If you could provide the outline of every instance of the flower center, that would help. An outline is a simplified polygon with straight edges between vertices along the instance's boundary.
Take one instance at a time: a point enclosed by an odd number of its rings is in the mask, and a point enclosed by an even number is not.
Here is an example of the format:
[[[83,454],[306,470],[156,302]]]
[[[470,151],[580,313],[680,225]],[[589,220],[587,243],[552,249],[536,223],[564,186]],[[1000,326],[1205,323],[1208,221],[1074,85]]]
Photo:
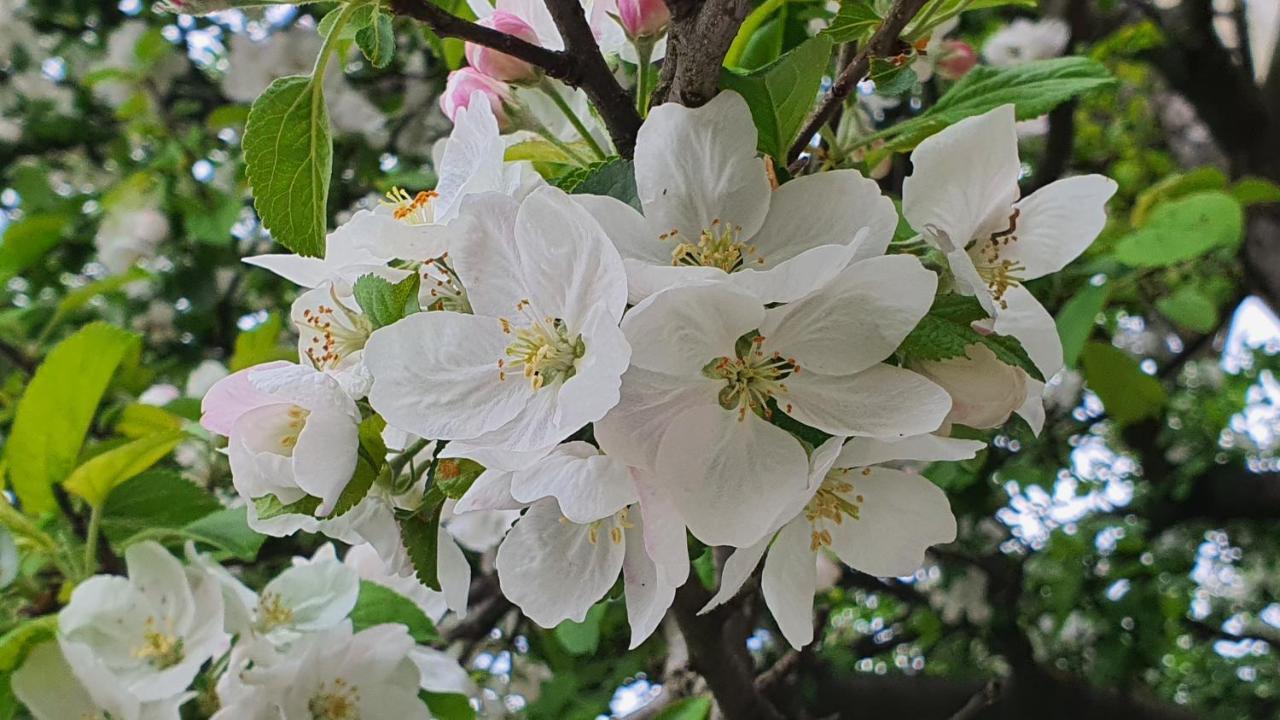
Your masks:
[[[516,309],[529,317],[529,324],[525,327],[513,329],[511,322],[504,318],[500,320],[504,334],[513,334],[515,339],[506,349],[507,360],[498,359],[499,380],[505,380],[508,370],[519,370],[530,382],[533,390],[538,390],[548,384],[573,377],[576,372],[576,361],[585,354],[585,345],[580,335],[571,338],[563,319],[548,317],[537,318],[529,312],[529,300],[521,300]]]
[[[787,393],[787,386],[781,381],[800,370],[795,358],[784,358],[777,352],[767,356],[760,348],[765,338],[754,331],[738,339],[735,348],[736,357],[718,357],[702,368],[704,376],[726,382],[718,396],[719,403],[726,410],[738,410],[739,420],[744,420],[748,410],[767,420],[773,414],[768,405],[769,399]],[[784,409],[789,412],[792,407],[788,404]]]
[[[284,454],[291,455],[309,415],[309,411],[301,407],[294,405],[287,412],[287,420],[284,431],[279,438],[279,443]]]
[[[988,237],[979,239],[969,251],[970,256],[974,261],[979,276],[986,282],[994,300],[1004,310],[1008,305],[1004,298],[1005,293],[1011,288],[1020,285],[1023,279],[1018,276],[1027,269],[1022,263],[1000,257],[1004,250],[1017,241],[1016,231],[1020,210],[1015,208],[1009,217],[1009,224],[1006,229],[991,233]]]
[[[430,310],[449,310],[465,313],[472,312],[465,290],[460,279],[448,263],[448,254],[441,257],[424,261],[419,267],[422,288],[426,289],[431,300],[423,304]]]
[[[625,530],[633,528],[634,524],[629,518],[629,506],[618,511],[611,517],[598,520],[588,524],[588,540],[593,546],[599,542],[600,533],[602,529],[607,530],[609,541],[616,546],[622,544],[625,538]],[[569,522],[566,518],[562,518],[562,522]]]
[[[305,354],[315,368],[319,370],[336,369],[349,356],[363,348],[374,327],[363,315],[350,311],[334,294],[332,306],[321,303],[314,308],[304,309],[299,331],[306,343]]]
[[[856,521],[860,516],[860,506],[864,499],[862,495],[850,495],[854,490],[854,485],[847,480],[850,469],[838,469],[830,472],[824,479],[818,491],[806,506],[804,511],[806,519],[812,523],[811,550],[815,552],[822,547],[831,545],[832,539],[830,532],[824,525],[828,523],[841,524],[846,516]],[[870,469],[863,469],[861,474],[866,475],[870,473]]]
[[[393,209],[393,217],[410,225],[422,225],[434,223],[434,210],[431,205],[431,201],[439,195],[434,191],[421,191],[411,197],[403,188],[393,187],[386,195],[386,200],[380,201]]]
[[[672,266],[711,267],[730,273],[740,269],[747,263],[764,264],[764,258],[757,256],[754,246],[739,241],[741,227],[724,223],[718,218],[711,222],[711,227],[701,232],[696,243],[681,241],[678,230],[673,230],[660,236],[660,240],[673,240],[677,243],[672,252]]]
[[[310,700],[308,708],[315,720],[360,720],[358,688],[339,678],[333,681],[330,688],[330,683],[321,683],[316,694]]]
[[[259,601],[257,611],[257,629],[261,632],[268,632],[275,628],[292,622],[294,618],[293,611],[283,603],[282,597],[277,593],[266,592],[262,595]]]
[[[183,640],[172,633],[159,630],[154,617],[148,617],[144,625],[142,643],[133,649],[134,657],[145,661],[157,670],[163,670],[178,664],[184,659]]]

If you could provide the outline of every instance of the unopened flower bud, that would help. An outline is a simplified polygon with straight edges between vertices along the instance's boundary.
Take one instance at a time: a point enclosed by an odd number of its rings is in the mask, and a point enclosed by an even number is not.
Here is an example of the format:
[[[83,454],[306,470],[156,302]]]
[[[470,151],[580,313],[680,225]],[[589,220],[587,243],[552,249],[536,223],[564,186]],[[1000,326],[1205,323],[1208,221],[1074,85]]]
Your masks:
[[[491,48],[469,42],[465,46],[465,56],[470,66],[493,79],[509,82],[527,82],[535,80],[540,74],[540,70],[529,63],[525,61]],[[497,10],[487,17],[479,21],[480,25],[514,36],[531,43],[538,44],[539,40],[533,28],[524,20],[512,12]]]
[[[633,38],[658,36],[665,30],[670,20],[670,11],[664,0],[618,0],[617,4],[620,22],[629,36]]]
[[[956,80],[968,73],[977,63],[978,59],[976,51],[968,43],[958,40],[946,40],[941,44],[940,55],[937,65],[938,73],[943,77],[949,80]]]
[[[1011,414],[1023,405],[1026,399],[1026,376],[1020,369],[1002,363],[989,348],[979,343],[966,347],[966,357],[918,363],[911,368],[944,388],[952,398],[953,406],[945,421],[980,429],[999,427],[1007,421]]]
[[[465,67],[451,73],[448,78],[445,90],[440,99],[442,111],[453,122],[459,110],[467,107],[479,97],[487,100],[499,124],[500,129],[505,132],[513,128],[508,108],[512,101],[512,90],[507,83],[495,79],[471,67]]]

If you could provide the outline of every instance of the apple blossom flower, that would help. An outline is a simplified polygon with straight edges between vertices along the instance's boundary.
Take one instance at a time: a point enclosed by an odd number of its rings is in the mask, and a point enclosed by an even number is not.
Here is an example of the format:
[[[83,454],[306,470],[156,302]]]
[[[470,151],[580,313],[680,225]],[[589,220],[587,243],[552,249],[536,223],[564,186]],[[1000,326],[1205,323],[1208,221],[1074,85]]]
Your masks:
[[[958,460],[970,458],[985,446],[983,442],[924,435],[892,441],[855,437],[841,447],[842,438],[832,438],[813,452],[807,489],[798,504],[784,505],[769,533],[754,545],[735,551],[725,563],[719,590],[703,609],[703,614],[733,597],[764,556],[765,562],[761,585],[765,600],[787,641],[798,650],[813,640],[812,603],[818,580],[815,555],[827,549],[852,568],[876,576],[899,576],[911,574],[921,565],[926,547],[955,540],[956,524],[945,494],[927,478],[878,465],[895,460]]]
[[[140,204],[109,209],[98,228],[94,241],[99,260],[110,274],[117,275],[125,272],[139,260],[149,258],[155,254],[160,243],[168,236],[170,228],[167,217],[159,208],[150,204]]]
[[[526,61],[487,47],[470,42],[466,42],[464,50],[468,64],[481,73],[499,81],[514,83],[530,82],[540,77],[542,71]],[[478,24],[521,39],[536,45],[539,41],[537,34],[530,25],[514,13],[502,10],[497,10],[490,15],[479,20]]]
[[[325,544],[318,549],[312,558],[294,558],[292,565],[267,583],[248,612],[252,620],[250,628],[255,638],[260,638],[278,648],[287,646],[304,635],[324,631],[334,627],[346,619],[357,602],[360,578],[352,568],[339,561],[331,544]]]
[[[332,377],[308,367],[277,361],[251,367],[233,374],[215,384],[203,400],[201,423],[206,430],[228,437],[233,484],[238,492],[250,502],[271,494],[285,506],[309,496],[319,498],[317,516],[330,514],[356,467],[360,413],[353,401]]]
[[[1070,36],[1070,28],[1063,20],[1055,18],[1046,18],[1035,21],[1019,18],[995,33],[987,40],[982,49],[982,55],[988,64],[1001,68],[1011,67],[1034,61],[1056,57],[1065,52]]]
[[[218,688],[223,704],[212,720],[266,719],[301,720],[355,718],[398,718],[406,720],[429,720],[432,716],[418,694],[422,684],[421,672],[411,655],[416,647],[405,626],[398,624],[377,625],[353,634],[350,621],[345,620],[330,629],[300,637],[287,657],[240,670],[233,681]]]
[[[183,395],[190,398],[202,398],[212,386],[229,374],[227,367],[220,361],[212,359],[207,359],[200,362],[189,374],[184,388]]]
[[[627,465],[584,442],[570,442],[558,447],[544,458],[520,470],[495,473],[466,493],[459,506],[497,508],[513,501],[530,506],[500,545],[495,562],[503,594],[519,606],[526,616],[543,627],[553,627],[565,620],[582,621],[594,603],[600,600],[622,573],[633,649],[645,640],[656,628],[689,572],[685,528],[668,499],[645,472]]]
[[[1024,371],[1001,362],[990,348],[981,344],[973,344],[966,348],[966,355],[962,357],[916,362],[911,368],[943,387],[952,398],[952,408],[945,421],[980,429],[996,428],[1003,425],[1015,411],[1022,407],[1029,397],[1026,381],[1028,377]]]
[[[946,254],[959,293],[976,296],[993,321],[989,330],[1017,338],[1045,378],[1054,374],[1062,365],[1061,343],[1053,319],[1022,283],[1059,270],[1086,249],[1106,224],[1105,204],[1117,188],[1115,181],[1100,175],[1077,176],[1056,181],[1019,200],[1018,181],[1021,169],[1018,158],[1014,106],[1006,104],[981,115],[964,119],[923,141],[911,154],[914,171],[903,183],[903,214],[913,228]]]
[[[914,372],[883,363],[929,309],[937,279],[912,256],[892,255],[855,262],[818,290],[793,303],[766,309],[758,298],[725,282],[679,287],[655,294],[629,312],[621,325],[634,349],[617,407],[593,427],[602,449],[631,465],[652,470],[669,493],[692,533],[705,543],[747,547],[762,538],[779,507],[803,490],[808,459],[800,441],[771,421],[778,413],[834,436],[898,437],[936,430],[951,407],[946,391]]]
[[[139,719],[151,703],[181,703],[201,666],[227,645],[223,622],[223,596],[216,581],[196,569],[186,569],[158,543],[147,541],[130,546],[124,555],[130,577],[97,575],[76,586],[69,603],[58,613],[58,642],[64,658],[90,698],[114,716]]]
[[[364,346],[374,328],[372,322],[366,318],[355,299],[350,285],[342,281],[324,283],[320,286],[301,293],[291,306],[291,319],[298,330],[298,350],[301,361],[335,378],[343,389],[353,398],[361,397],[367,392],[370,381],[363,361]]]
[[[854,170],[840,170],[801,177],[772,191],[765,163],[757,155],[757,133],[745,100],[736,93],[726,90],[698,109],[670,103],[654,108],[638,133],[635,157],[636,182],[643,213],[610,196],[574,195],[598,220],[623,257],[633,304],[667,287],[722,278],[770,303],[793,300],[828,281],[853,260],[881,254],[891,239],[897,220],[892,202],[881,194],[877,185]]]
[[[368,401],[391,425],[422,437],[471,442],[516,451],[545,450],[586,424],[599,419],[617,402],[620,377],[631,353],[618,324],[627,299],[623,263],[598,224],[562,191],[548,187],[535,190],[522,202],[495,193],[469,199],[463,211],[456,250],[450,255],[475,314],[440,311],[414,314],[374,332],[365,348],[365,362],[373,378]]]
[[[194,693],[183,693],[163,700],[139,703],[123,688],[116,686],[108,679],[96,686],[96,693],[92,695],[72,671],[57,642],[49,641],[36,646],[28,654],[22,665],[14,671],[11,680],[13,694],[35,720],[179,720],[180,706],[192,697]]]
[[[459,111],[483,99],[487,103],[497,120],[502,131],[507,132],[514,129],[508,108],[513,104],[512,88],[502,80],[491,77],[472,67],[464,67],[450,73],[446,82],[446,87],[440,98],[440,105],[443,112],[451,121],[455,121]]]

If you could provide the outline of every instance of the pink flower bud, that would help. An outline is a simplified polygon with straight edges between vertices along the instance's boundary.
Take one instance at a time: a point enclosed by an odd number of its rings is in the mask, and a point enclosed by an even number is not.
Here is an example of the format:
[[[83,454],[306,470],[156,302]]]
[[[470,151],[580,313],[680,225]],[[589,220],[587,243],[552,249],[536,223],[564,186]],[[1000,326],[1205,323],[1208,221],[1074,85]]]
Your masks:
[[[489,77],[506,82],[521,82],[533,80],[538,76],[539,70],[529,63],[491,48],[468,42],[465,46],[465,56],[470,66]],[[534,29],[520,17],[508,11],[498,10],[478,22],[479,24],[519,38],[537,45],[539,41]]]
[[[510,129],[510,119],[506,107],[512,100],[512,90],[506,83],[484,74],[472,67],[465,67],[451,73],[448,78],[445,90],[440,99],[442,111],[453,122],[459,110],[470,106],[475,98],[482,97],[487,100],[503,131]]]
[[[977,53],[968,43],[958,40],[946,40],[941,44],[940,55],[937,65],[938,71],[941,76],[949,80],[956,80],[963,76],[976,65],[978,60]]]
[[[664,0],[617,0],[619,18],[623,27],[630,37],[652,37],[661,34],[668,25],[670,18],[670,11]]]

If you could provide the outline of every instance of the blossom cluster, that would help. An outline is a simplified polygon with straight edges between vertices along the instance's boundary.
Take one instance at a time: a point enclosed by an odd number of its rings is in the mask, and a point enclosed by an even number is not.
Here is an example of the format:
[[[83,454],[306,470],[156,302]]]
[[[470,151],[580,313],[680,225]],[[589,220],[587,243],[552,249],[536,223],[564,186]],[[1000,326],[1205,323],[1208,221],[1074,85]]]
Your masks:
[[[448,608],[464,612],[469,568],[451,529],[469,516],[501,538],[495,562],[502,592],[539,626],[582,619],[621,577],[634,646],[653,632],[690,573],[688,534],[704,545],[735,547],[709,609],[731,597],[764,558],[763,594],[785,636],[797,648],[811,641],[817,559],[828,551],[853,568],[883,577],[913,573],[928,546],[953,540],[956,526],[945,495],[925,477],[898,469],[903,462],[962,460],[982,450],[983,442],[947,437],[952,426],[997,427],[1017,411],[1037,432],[1043,420],[1043,382],[1061,367],[1061,347],[1051,318],[1023,283],[1059,270],[1083,251],[1101,230],[1114,183],[1098,175],[1061,179],[1019,200],[1017,142],[1012,105],[962,121],[919,144],[903,191],[902,214],[915,235],[893,242],[900,223],[895,203],[854,169],[803,175],[780,185],[757,149],[757,132],[744,99],[727,90],[699,109],[664,104],[650,111],[636,141],[634,197],[567,193],[546,183],[527,162],[506,162],[501,118],[478,90],[456,110],[454,131],[438,151],[439,184],[429,192],[394,191],[376,208],[358,212],[328,237],[324,258],[272,254],[247,259],[304,287],[292,309],[301,362],[259,365],[224,378],[204,397],[202,425],[227,439],[234,485],[249,504],[251,525],[268,535],[315,530],[350,543],[369,543],[390,576],[424,575],[403,519],[438,507],[438,556],[432,564]],[[985,316],[973,329],[1016,339],[1035,366],[1015,368],[979,342],[955,359],[915,360],[898,352],[941,293],[976,297]],[[389,471],[360,483],[369,430],[380,431]]]
[[[474,689],[465,671],[449,655],[418,644],[405,624],[389,623],[356,628],[352,616],[363,582],[389,587],[413,599],[425,613],[442,614],[423,593],[382,572],[382,566],[367,546],[355,546],[339,561],[331,545],[325,545],[310,558],[299,558],[256,593],[208,556],[187,545],[185,565],[156,542],[146,541],[130,546],[125,554],[129,577],[98,575],[78,585],[58,617],[57,638],[35,646],[12,678],[12,691],[37,720],[64,720],[68,718],[114,718],[122,720],[178,720],[181,706],[194,699],[212,709],[215,720],[380,717],[430,719],[419,692],[469,695]],[[211,681],[202,687],[195,679],[211,661]]]

